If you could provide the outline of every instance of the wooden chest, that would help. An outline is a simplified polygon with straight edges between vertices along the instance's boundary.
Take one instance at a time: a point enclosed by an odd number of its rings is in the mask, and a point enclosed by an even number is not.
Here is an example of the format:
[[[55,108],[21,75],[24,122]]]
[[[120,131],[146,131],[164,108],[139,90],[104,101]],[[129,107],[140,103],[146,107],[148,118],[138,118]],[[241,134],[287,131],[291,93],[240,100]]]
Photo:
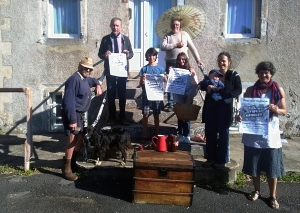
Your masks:
[[[135,151],[133,166],[134,170],[133,185],[133,203],[146,203],[165,204],[190,206],[192,205],[194,181],[194,162],[189,152],[185,151],[169,152],[158,152],[151,150],[145,150],[141,151]]]

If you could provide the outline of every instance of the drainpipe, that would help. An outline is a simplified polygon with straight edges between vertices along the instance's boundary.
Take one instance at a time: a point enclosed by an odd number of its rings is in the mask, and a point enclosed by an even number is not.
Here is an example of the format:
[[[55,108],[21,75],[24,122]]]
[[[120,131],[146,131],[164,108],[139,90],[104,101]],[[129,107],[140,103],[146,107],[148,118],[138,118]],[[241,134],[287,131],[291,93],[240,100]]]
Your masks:
[[[27,104],[26,109],[26,116],[27,128],[26,139],[24,143],[24,170],[26,171],[30,169],[30,160],[32,153],[33,142],[32,129],[32,91],[30,88],[26,87],[27,88],[0,88],[0,92],[24,92],[26,95],[26,100]]]

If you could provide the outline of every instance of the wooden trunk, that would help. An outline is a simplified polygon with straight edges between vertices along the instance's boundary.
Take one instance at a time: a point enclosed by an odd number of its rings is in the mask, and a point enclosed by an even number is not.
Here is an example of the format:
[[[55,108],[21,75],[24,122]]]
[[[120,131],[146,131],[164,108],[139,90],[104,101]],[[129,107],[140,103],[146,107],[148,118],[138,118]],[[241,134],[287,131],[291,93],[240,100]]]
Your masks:
[[[192,205],[194,181],[194,162],[189,152],[185,151],[169,152],[159,152],[151,150],[145,150],[141,151],[136,151],[134,155],[133,169],[134,167],[133,202],[136,203],[146,203],[165,204],[189,206]]]

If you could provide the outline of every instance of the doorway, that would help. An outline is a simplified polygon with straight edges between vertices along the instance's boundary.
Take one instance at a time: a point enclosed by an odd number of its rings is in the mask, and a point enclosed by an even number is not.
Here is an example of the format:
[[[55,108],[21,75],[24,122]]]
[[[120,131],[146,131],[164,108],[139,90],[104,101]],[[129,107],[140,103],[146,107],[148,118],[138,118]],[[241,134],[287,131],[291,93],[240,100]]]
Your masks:
[[[183,1],[173,0],[131,0],[129,5],[131,12],[131,18],[129,23],[130,27],[130,31],[129,33],[131,42],[133,47],[134,57],[129,61],[130,65],[130,71],[137,72],[141,69],[141,67],[147,64],[147,62],[144,55],[147,49],[151,47],[157,48],[158,52],[160,47],[161,42],[160,38],[156,35],[155,28],[156,22],[163,13],[167,10],[172,7],[183,3]],[[164,67],[164,52],[159,52],[158,63]]]

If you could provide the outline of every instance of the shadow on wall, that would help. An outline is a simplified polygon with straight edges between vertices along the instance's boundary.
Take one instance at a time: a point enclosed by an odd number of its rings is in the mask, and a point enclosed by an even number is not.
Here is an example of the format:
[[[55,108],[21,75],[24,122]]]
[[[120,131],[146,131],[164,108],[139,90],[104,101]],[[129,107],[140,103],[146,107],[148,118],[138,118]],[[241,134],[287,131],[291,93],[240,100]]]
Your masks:
[[[46,119],[49,112],[47,110],[41,113],[34,114],[36,110],[45,105],[50,98],[50,96],[48,96],[34,108],[32,110],[32,118],[31,116],[33,134],[35,133],[39,133],[41,128],[43,129],[43,125],[42,125],[45,120]],[[8,135],[12,133],[20,133],[20,130],[17,128],[21,125],[25,124],[25,130],[26,128],[27,117],[25,115],[23,118],[15,122],[15,125],[11,128],[7,130],[5,134]],[[57,92],[63,88],[64,84],[62,84],[54,91],[52,92]],[[26,111],[23,113],[26,114]],[[40,119],[40,123],[39,121]]]
[[[47,97],[36,107],[33,110],[31,119],[32,121],[32,134],[42,134],[48,132],[63,132],[63,128],[62,123],[60,105],[56,112],[56,117],[50,118],[51,114],[53,117],[53,111],[47,103],[50,97]],[[92,124],[97,117],[105,92],[101,96],[93,98],[90,109],[88,115],[88,124]],[[3,134],[9,135],[12,134],[25,134],[27,127],[26,115],[22,119],[18,120],[12,128],[6,130],[5,127],[2,130]],[[107,110],[105,106],[101,117],[99,121],[103,126],[106,121]],[[39,113],[33,113],[42,106],[45,110]]]
[[[32,110],[32,133],[34,134],[38,134],[47,132],[52,131],[58,131],[56,130],[51,130],[51,128],[49,128],[50,124],[49,117],[51,114],[49,107],[50,108],[47,104],[47,103],[51,97],[50,96],[50,95],[44,99],[35,107]],[[5,129],[5,125],[2,131],[4,131],[6,135],[8,135],[14,133],[25,133],[21,130],[23,129],[27,130],[26,129],[26,115],[23,118],[15,122],[14,126],[10,128]],[[64,83],[55,89],[55,90],[51,91],[51,93],[55,93],[61,91],[64,86]],[[102,63],[103,61],[104,60],[100,60],[93,65],[95,67]],[[43,112],[34,114],[36,111],[41,108],[45,109]],[[102,94],[100,97],[97,97],[92,100],[94,101],[100,99],[101,99],[102,102],[103,96]],[[24,114],[27,114],[25,110]],[[24,126],[24,129],[23,127],[19,126]],[[62,128],[61,131],[63,131]]]

